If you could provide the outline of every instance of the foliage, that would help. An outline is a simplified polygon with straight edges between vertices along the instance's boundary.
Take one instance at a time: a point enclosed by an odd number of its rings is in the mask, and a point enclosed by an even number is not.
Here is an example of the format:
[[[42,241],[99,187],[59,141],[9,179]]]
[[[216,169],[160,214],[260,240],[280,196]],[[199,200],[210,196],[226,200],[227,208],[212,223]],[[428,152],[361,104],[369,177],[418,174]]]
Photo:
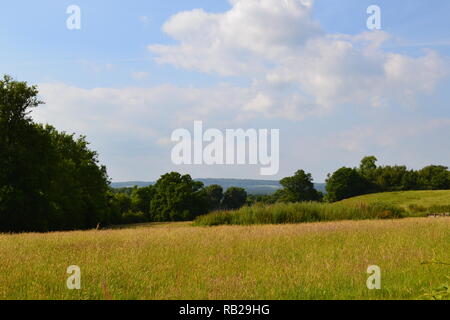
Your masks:
[[[252,206],[250,205],[261,204],[273,204],[277,202],[278,200],[277,196],[279,195],[276,193],[272,195],[248,195],[247,201],[247,205]]]
[[[232,187],[227,189],[224,195],[222,203],[222,208],[230,210],[235,210],[240,208],[246,204],[247,198],[247,192],[242,188]]]
[[[279,191],[278,197],[278,201],[287,202],[316,201],[317,201],[321,198],[319,193],[314,187],[312,175],[310,173],[306,174],[304,170],[298,170],[293,177],[287,177],[281,180],[280,183],[283,187],[283,189]]]
[[[326,197],[328,201],[333,202],[363,194],[367,193],[368,187],[368,183],[366,179],[359,173],[357,169],[347,168],[345,167],[338,170],[334,173],[327,180],[327,184],[326,188],[327,192],[327,196]]]
[[[150,209],[152,200],[155,194],[155,187],[151,186],[146,187],[138,188],[134,188],[131,195],[131,207],[132,211],[142,213],[145,217],[147,221],[153,221],[153,215]]]
[[[223,188],[219,185],[214,184],[209,186],[204,189],[204,191],[208,200],[208,211],[212,211],[219,210],[221,207],[223,198],[224,198]]]
[[[28,115],[31,109],[42,103],[37,98],[38,90],[33,86],[29,86],[24,82],[17,82],[6,75],[0,83],[0,231],[6,232],[63,230],[93,228],[99,223],[108,223],[108,182],[106,169],[98,164],[98,155],[90,150],[84,137],[76,138],[72,135],[56,131],[54,127],[34,124]]]
[[[121,220],[122,224],[135,224],[148,222],[147,218],[145,214],[141,212],[127,211],[129,212],[126,212],[122,215]]]
[[[327,181],[327,200],[333,202],[359,195],[381,192],[403,191],[414,190],[446,190],[450,189],[450,172],[447,167],[434,165],[428,166],[420,170],[408,170],[406,166],[397,165],[393,166],[376,166],[377,158],[373,156],[369,156],[362,159],[359,168],[342,168],[338,170],[330,176]]]
[[[421,188],[427,190],[445,190],[450,189],[450,174],[448,170],[448,167],[442,166],[431,165],[424,168],[418,172],[418,177]]]
[[[176,172],[172,172],[162,176],[156,183],[154,187],[154,195],[151,201],[150,208],[155,221],[186,221],[191,220],[197,216],[207,212],[208,202],[203,187],[203,183],[195,181],[188,175],[182,175]]]

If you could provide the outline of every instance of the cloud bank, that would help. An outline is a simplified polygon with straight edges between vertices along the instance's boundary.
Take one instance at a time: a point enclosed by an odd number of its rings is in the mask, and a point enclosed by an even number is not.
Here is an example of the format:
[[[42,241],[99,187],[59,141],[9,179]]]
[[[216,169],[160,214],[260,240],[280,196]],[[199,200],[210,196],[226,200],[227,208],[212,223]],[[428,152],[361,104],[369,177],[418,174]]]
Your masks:
[[[299,0],[230,0],[230,10],[222,13],[211,13],[198,9],[176,13],[161,28],[176,43],[171,45],[152,44],[147,47],[159,64],[167,64],[185,70],[214,75],[223,78],[222,84],[205,87],[183,87],[167,84],[146,88],[101,88],[85,89],[61,83],[43,83],[39,85],[42,98],[48,103],[33,114],[37,121],[55,124],[59,129],[86,134],[104,157],[114,179],[119,180],[156,178],[158,174],[173,168],[165,165],[170,159],[170,133],[180,127],[191,128],[193,120],[203,120],[207,127],[224,128],[290,128],[281,135],[282,153],[281,176],[290,174],[301,166],[310,167],[323,177],[327,173],[313,167],[329,167],[335,165],[334,159],[322,163],[322,156],[331,150],[341,159],[347,157],[347,153],[359,153],[397,146],[407,138],[440,130],[448,124],[448,120],[420,122],[416,119],[395,115],[404,122],[399,127],[394,121],[382,124],[382,133],[368,117],[362,123],[337,126],[332,133],[317,133],[333,122],[343,121],[339,114],[357,110],[380,110],[389,116],[389,110],[408,109],[416,106],[423,95],[432,95],[438,86],[448,75],[448,60],[435,51],[425,49],[419,57],[387,50],[385,45],[393,36],[383,31],[365,32],[358,34],[329,34],[313,16],[313,1]],[[247,169],[188,168],[194,176],[234,176],[249,177]],[[302,129],[303,124],[313,121],[318,125],[313,135],[310,127]],[[131,76],[136,79],[144,79],[148,74],[136,71]],[[413,152],[414,145],[406,152]],[[320,119],[328,119],[323,124]]]
[[[199,9],[179,13],[170,18],[163,26],[164,32],[179,43],[172,45],[150,45],[149,50],[157,55],[156,61],[185,69],[225,76],[239,76],[251,80],[252,97],[242,107],[242,112],[251,112],[270,117],[284,117],[292,119],[302,119],[307,116],[324,114],[343,103],[354,103],[376,107],[394,104],[414,105],[418,94],[431,94],[436,85],[446,74],[445,62],[436,51],[427,50],[418,58],[382,50],[382,46],[391,36],[383,31],[367,32],[355,35],[337,34],[327,34],[312,16],[313,1],[289,0],[231,0],[231,10],[224,13],[209,13]]]

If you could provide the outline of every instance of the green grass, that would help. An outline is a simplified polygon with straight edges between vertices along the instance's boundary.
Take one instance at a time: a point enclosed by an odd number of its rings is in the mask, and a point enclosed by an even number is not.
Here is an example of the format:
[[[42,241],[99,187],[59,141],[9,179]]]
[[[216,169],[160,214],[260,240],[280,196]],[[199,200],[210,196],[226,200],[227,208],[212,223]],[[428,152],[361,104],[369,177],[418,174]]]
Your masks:
[[[196,218],[195,224],[201,226],[234,225],[271,224],[299,223],[324,221],[389,219],[409,217],[422,217],[432,214],[450,214],[450,190],[445,191],[418,191],[398,192],[371,194],[352,198],[335,203],[323,203],[311,202],[284,204],[278,203],[271,205],[262,205],[258,204],[250,207],[246,207],[233,211],[218,211]]]
[[[411,213],[422,213],[426,214],[431,213],[450,213],[450,190],[440,190],[436,191],[416,191],[394,192],[371,194],[352,198],[341,201],[340,204],[347,205],[356,205],[359,203],[364,203],[368,204],[373,203],[385,203],[383,204],[398,206]]]
[[[402,209],[388,204],[376,203],[372,203],[368,204],[361,202],[350,205],[338,203],[333,203],[304,202],[300,203],[278,203],[271,205],[256,205],[249,207],[244,207],[238,210],[232,211],[219,211],[198,217],[195,221],[195,225],[204,226],[229,225],[275,224],[315,222],[324,221],[390,219],[400,218],[404,217],[404,213]]]
[[[306,203],[248,207],[233,212],[217,212],[199,218],[195,223],[172,223],[136,225],[101,231],[69,232],[38,234],[0,235],[0,299],[446,299],[450,299],[449,287],[450,261],[450,218],[416,218],[394,219],[406,216],[450,211],[450,191],[418,191],[367,195],[332,204]],[[66,288],[66,268],[71,265],[79,265],[82,273],[82,289],[73,291]],[[382,289],[373,291],[366,288],[368,265],[379,265],[382,271]]]
[[[280,225],[244,226],[194,227],[189,223],[138,226],[128,229],[40,234],[0,235],[0,299],[416,299],[447,296],[441,292],[448,287],[449,265],[435,263],[421,264],[425,262],[439,261],[450,262],[450,219],[407,218],[399,220],[349,221]],[[79,265],[82,273],[82,288],[79,292],[66,289],[66,268],[70,265]],[[367,271],[368,265],[379,265],[382,272],[382,289],[373,291],[366,289]]]

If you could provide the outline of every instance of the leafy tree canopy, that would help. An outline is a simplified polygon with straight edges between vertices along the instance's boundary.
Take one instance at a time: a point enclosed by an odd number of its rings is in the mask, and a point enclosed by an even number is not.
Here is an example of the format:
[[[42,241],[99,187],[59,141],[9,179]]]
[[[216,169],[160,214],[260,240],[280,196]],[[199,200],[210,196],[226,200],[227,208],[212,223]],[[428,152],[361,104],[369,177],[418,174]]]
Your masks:
[[[312,201],[316,201],[320,199],[320,195],[314,187],[313,179],[311,174],[307,173],[303,170],[298,170],[293,177],[287,177],[281,180],[280,183],[284,188],[283,190],[280,190],[279,201],[291,202]]]
[[[97,154],[89,149],[84,137],[76,138],[72,135],[59,132],[51,126],[35,124],[29,116],[32,109],[43,103],[37,99],[38,91],[35,86],[28,86],[26,82],[17,82],[7,75],[0,82],[0,231],[43,231],[93,228],[99,223],[108,223],[109,210],[107,205],[108,181],[106,169],[98,164]]]

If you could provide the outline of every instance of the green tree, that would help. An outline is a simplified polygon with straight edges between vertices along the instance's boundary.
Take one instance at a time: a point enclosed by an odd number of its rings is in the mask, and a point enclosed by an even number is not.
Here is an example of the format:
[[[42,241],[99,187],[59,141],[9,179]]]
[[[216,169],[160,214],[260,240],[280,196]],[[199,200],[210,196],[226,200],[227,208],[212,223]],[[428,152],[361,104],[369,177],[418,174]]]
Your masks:
[[[401,182],[401,189],[405,191],[410,190],[417,190],[421,189],[418,172],[414,170],[408,170],[403,176]]]
[[[34,124],[29,116],[30,110],[42,103],[37,98],[37,88],[5,76],[0,84],[0,231],[43,231],[90,228],[108,221],[108,181],[105,168],[98,164],[97,154],[90,150],[84,137],[75,139],[73,135],[58,132],[53,127]]]
[[[450,188],[450,174],[448,170],[448,167],[436,165],[432,165],[425,167],[418,172],[420,184],[423,189],[436,190],[446,190]]]
[[[203,183],[193,180],[190,175],[182,175],[176,172],[172,172],[162,176],[155,184],[155,192],[151,201],[150,209],[156,221],[186,221],[194,219],[197,216],[207,212],[208,203],[203,190]]]
[[[383,167],[379,167],[375,170],[373,180],[377,187],[377,191],[383,192],[398,191],[404,190],[404,186],[403,184],[405,181],[405,177],[408,173],[406,166],[385,166]]]
[[[148,187],[136,188],[134,189],[131,196],[132,206],[132,210],[136,212],[142,212],[148,221],[151,221],[153,218],[150,208],[152,199],[155,193],[155,188],[152,186],[146,186]]]
[[[223,208],[229,210],[233,210],[238,209],[245,205],[247,200],[247,193],[244,188],[231,187],[226,190],[226,191],[223,198],[222,205]]]
[[[367,179],[372,182],[375,178],[375,174],[377,167],[376,162],[378,161],[376,157],[374,156],[368,156],[366,157],[365,157],[361,160],[359,170],[362,175]]]
[[[339,169],[330,176],[327,180],[326,191],[327,189],[327,200],[331,202],[339,201],[348,198],[360,195],[367,193],[368,187],[368,181],[361,175],[357,169],[343,167]]]
[[[285,188],[279,191],[279,201],[288,202],[315,201],[320,200],[320,193],[315,189],[312,176],[309,172],[308,174],[303,170],[298,170],[293,177],[287,177],[281,180],[280,184]]]
[[[211,185],[205,188],[204,187],[204,191],[208,200],[208,211],[210,211],[219,210],[220,208],[223,197],[223,188],[219,185]]]
[[[376,169],[377,167],[376,162],[378,161],[376,157],[374,156],[367,156],[362,159],[360,163],[360,170],[363,174],[365,173],[369,173]]]
[[[43,103],[37,99],[37,87],[29,86],[24,82],[18,82],[5,75],[0,82],[0,231],[22,231],[33,230],[34,228],[45,229],[47,224],[48,212],[44,196],[39,190],[41,184],[47,184],[38,167],[43,166],[46,162],[51,160],[51,156],[47,151],[50,147],[49,138],[38,135],[29,115],[32,109]]]
[[[51,146],[48,150],[52,160],[39,166],[39,170],[46,178],[47,183],[39,183],[40,191],[49,207],[49,218],[47,227],[51,230],[85,229],[94,227],[98,224],[107,224],[109,219],[108,194],[109,189],[106,168],[98,164],[98,156],[96,152],[89,149],[88,144],[84,137],[75,138],[74,135],[58,132],[55,128],[48,126],[35,125],[39,136],[48,137]]]
[[[129,195],[125,193],[119,193],[115,192],[112,188],[108,193],[108,198],[109,218],[107,222],[108,224],[117,225],[125,223],[122,218],[123,214],[129,211],[131,206],[131,199]]]

